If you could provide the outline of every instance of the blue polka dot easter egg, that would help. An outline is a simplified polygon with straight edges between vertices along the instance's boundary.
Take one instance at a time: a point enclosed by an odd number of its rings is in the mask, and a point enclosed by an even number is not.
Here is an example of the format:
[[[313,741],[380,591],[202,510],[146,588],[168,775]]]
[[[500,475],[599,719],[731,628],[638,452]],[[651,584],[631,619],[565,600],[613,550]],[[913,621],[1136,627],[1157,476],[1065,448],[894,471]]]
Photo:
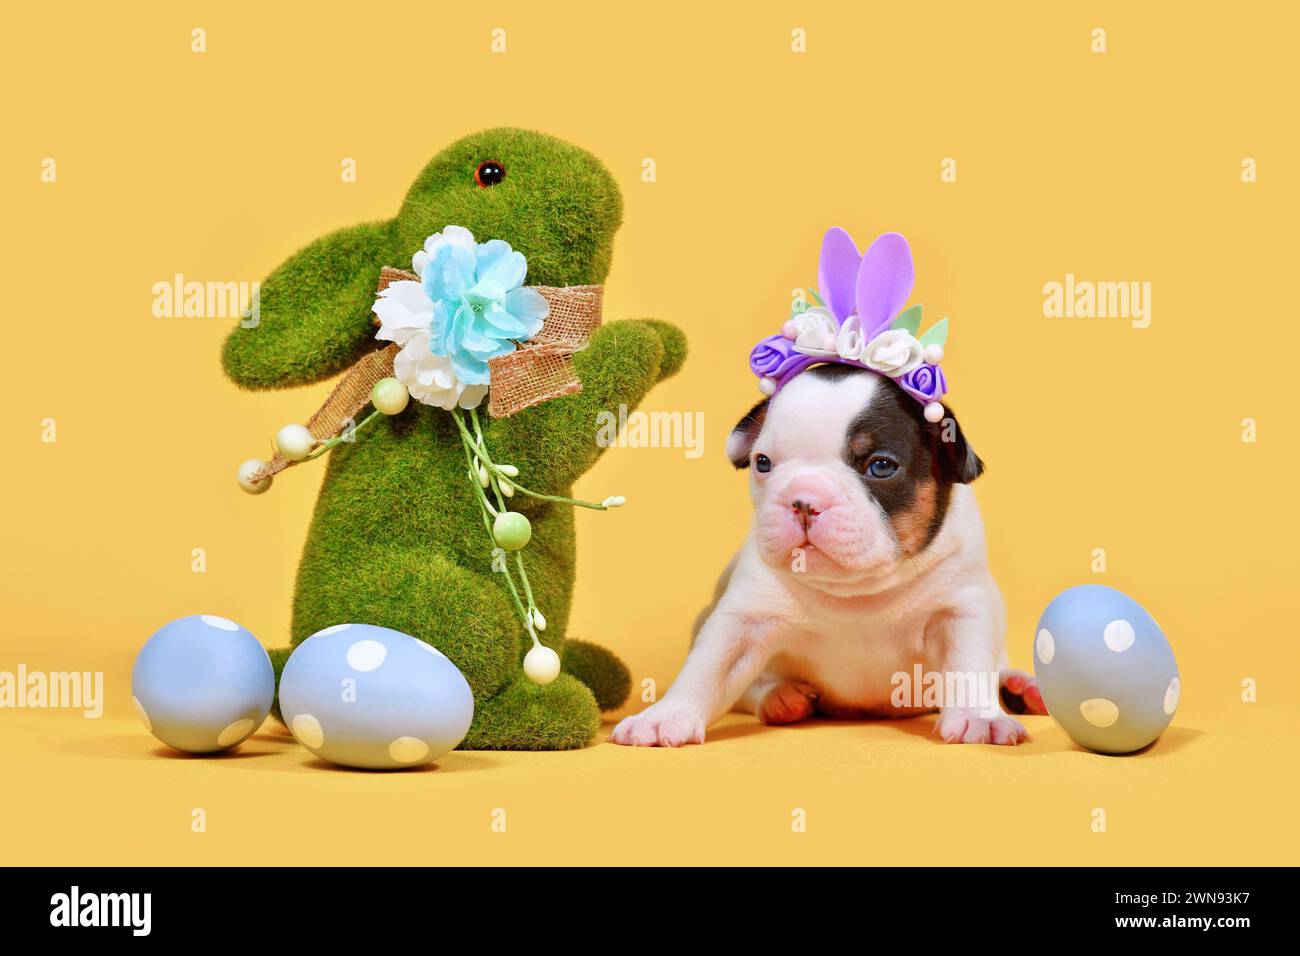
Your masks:
[[[1173,652],[1159,625],[1142,606],[1122,592],[1106,586],[1089,584],[1069,588],[1053,599],[1039,620],[1034,643],[1035,676],[1049,713],[1072,740],[1086,748],[1105,754],[1124,754],[1139,750],[1156,740],[1169,724],[1179,703],[1180,687],[1179,674]]]
[[[395,769],[429,763],[458,746],[467,732],[473,716],[473,696],[467,680],[455,665],[431,645],[398,631],[368,624],[340,624],[317,632],[298,645],[285,664],[278,693],[283,720],[298,741],[316,755],[336,764],[363,769]]]
[[[132,701],[147,730],[160,740],[177,749],[192,753],[210,753],[232,748],[253,734],[264,721],[274,698],[274,671],[265,649],[247,629],[223,617],[204,614],[177,619],[165,625],[149,638],[137,657],[132,674]]]

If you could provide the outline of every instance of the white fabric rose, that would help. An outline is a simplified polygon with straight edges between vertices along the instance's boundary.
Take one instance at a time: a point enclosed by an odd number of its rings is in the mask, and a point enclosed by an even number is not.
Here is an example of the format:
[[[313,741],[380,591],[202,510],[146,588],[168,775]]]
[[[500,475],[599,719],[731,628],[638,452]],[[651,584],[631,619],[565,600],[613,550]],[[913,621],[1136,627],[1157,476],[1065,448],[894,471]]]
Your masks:
[[[861,350],[860,361],[869,368],[889,377],[895,377],[907,374],[922,364],[924,348],[912,334],[904,329],[890,329],[878,334],[863,346]]]
[[[402,347],[394,360],[394,375],[418,402],[450,410],[459,407],[467,409],[476,408],[488,393],[488,385],[466,385],[456,377],[449,357],[433,355],[429,350],[430,328],[433,317],[433,303],[418,282],[403,280],[391,284],[379,294],[373,309],[381,324],[375,338],[396,343]],[[461,227],[450,227],[443,233],[448,233]],[[424,261],[412,262],[421,269]],[[430,244],[439,237],[430,237]]]
[[[847,318],[840,329],[835,342],[835,350],[839,357],[848,361],[859,361],[864,347],[864,338],[861,328],[861,318],[855,313]]]
[[[835,355],[836,336],[840,330],[833,315],[824,307],[813,307],[792,319],[797,333],[793,350],[810,355]]]

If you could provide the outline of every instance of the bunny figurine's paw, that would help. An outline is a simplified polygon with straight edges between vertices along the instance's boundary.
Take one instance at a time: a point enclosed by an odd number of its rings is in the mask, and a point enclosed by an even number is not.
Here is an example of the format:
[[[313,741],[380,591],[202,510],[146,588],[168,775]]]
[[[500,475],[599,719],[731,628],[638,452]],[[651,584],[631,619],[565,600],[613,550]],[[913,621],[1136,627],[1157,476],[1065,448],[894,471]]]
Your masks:
[[[522,675],[496,695],[478,703],[469,732],[461,745],[461,749],[520,750],[554,750],[583,748],[593,741],[600,728],[599,710],[590,691],[574,677],[562,673],[550,684],[537,685]]]
[[[684,335],[672,325],[657,320],[625,320],[605,324],[594,333],[588,346],[574,356],[574,366],[582,385],[581,392],[544,403],[519,414],[490,423],[489,442],[501,458],[520,467],[526,475],[539,477],[529,487],[549,493],[563,493],[578,477],[590,469],[609,443],[596,441],[596,426],[603,415],[619,422],[621,409],[634,410],[651,387],[678,369],[687,353]]]

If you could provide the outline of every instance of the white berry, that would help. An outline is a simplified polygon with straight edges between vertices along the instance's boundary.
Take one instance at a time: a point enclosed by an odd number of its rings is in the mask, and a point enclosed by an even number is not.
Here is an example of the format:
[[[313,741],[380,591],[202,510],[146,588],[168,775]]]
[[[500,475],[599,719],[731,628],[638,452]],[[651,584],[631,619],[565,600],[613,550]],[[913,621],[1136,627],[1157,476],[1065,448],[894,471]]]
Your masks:
[[[524,661],[524,670],[527,677],[538,685],[545,685],[551,683],[559,675],[561,668],[561,662],[558,654],[552,649],[537,643],[526,655]]]
[[[260,494],[268,490],[272,483],[273,476],[267,475],[254,480],[253,476],[263,469],[267,463],[258,459],[250,459],[241,464],[237,472],[237,480],[241,489],[250,494]]]
[[[276,437],[276,447],[285,459],[292,461],[298,461],[307,457],[315,444],[315,439],[305,426],[298,424],[290,424],[281,428]]]

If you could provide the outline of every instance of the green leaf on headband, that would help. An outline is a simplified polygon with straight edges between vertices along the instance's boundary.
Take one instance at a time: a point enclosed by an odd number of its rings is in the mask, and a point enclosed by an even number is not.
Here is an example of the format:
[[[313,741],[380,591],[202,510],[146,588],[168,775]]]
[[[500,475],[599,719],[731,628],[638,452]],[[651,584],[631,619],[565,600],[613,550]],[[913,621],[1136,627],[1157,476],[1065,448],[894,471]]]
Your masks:
[[[922,315],[922,306],[918,304],[897,315],[891,322],[891,328],[904,330],[915,337],[920,326]]]
[[[927,330],[920,338],[919,340],[923,346],[934,345],[938,345],[942,347],[946,342],[948,331],[948,319],[945,317]]]
[[[800,307],[800,300],[797,298],[792,300],[791,305],[791,313],[790,317],[792,320],[808,308],[806,301],[804,301],[802,310]],[[809,287],[804,290],[818,306],[825,307],[825,304],[815,288]]]

